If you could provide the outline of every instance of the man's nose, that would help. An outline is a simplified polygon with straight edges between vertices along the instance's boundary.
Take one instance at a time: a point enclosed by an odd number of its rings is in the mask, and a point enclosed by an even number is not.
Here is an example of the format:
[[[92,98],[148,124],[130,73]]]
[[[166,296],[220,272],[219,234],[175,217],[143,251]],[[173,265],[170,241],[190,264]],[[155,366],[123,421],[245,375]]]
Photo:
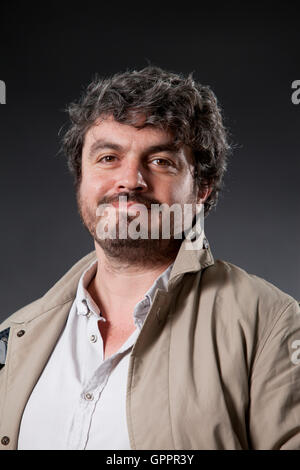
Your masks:
[[[134,190],[142,192],[147,191],[148,187],[147,183],[143,175],[139,164],[135,163],[130,163],[132,164],[126,166],[122,168],[121,174],[116,183],[116,188],[118,192],[126,190],[132,191]]]

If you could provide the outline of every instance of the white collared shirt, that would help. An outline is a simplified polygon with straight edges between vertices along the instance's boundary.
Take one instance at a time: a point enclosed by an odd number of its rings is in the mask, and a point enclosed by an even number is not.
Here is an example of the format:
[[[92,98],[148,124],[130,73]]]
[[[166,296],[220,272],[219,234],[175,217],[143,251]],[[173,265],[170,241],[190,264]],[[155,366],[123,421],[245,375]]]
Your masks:
[[[130,448],[126,417],[126,387],[130,353],[150,308],[157,288],[166,290],[173,263],[158,277],[141,301],[136,304],[133,312],[136,329],[116,353],[104,360],[103,342],[98,326],[98,321],[105,321],[99,310],[86,288],[97,271],[97,259],[84,271],[78,283],[77,294],[70,311],[66,325],[26,405],[21,422],[18,444],[18,450],[71,450],[98,449],[125,450]]]

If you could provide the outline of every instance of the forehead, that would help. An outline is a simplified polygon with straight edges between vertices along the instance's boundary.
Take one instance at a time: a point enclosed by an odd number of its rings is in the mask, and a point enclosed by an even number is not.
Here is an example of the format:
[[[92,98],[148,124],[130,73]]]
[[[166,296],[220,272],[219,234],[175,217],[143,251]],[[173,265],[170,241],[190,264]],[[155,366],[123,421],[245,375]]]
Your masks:
[[[131,125],[120,123],[110,116],[104,118],[98,119],[92,127],[86,132],[84,140],[84,149],[89,149],[94,143],[100,139],[115,141],[120,145],[125,147],[134,144],[142,147],[159,144],[174,143],[174,138],[171,132],[149,125],[142,128],[137,128]]]

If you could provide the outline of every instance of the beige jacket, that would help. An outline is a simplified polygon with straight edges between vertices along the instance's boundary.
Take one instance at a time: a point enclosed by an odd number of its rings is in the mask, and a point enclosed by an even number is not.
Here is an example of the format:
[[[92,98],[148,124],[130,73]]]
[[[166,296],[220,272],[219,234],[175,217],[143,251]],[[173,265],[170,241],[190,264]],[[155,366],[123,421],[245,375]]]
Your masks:
[[[151,308],[131,354],[127,388],[127,422],[132,449],[300,449],[300,311],[298,302],[269,283],[229,263],[218,260],[214,262],[209,246],[200,250],[186,250],[184,240],[173,266],[168,286],[168,292],[157,290]],[[92,251],[72,267],[44,296],[19,310],[0,325],[0,332],[9,328],[6,362],[0,373],[0,449],[17,449],[19,427],[25,405],[65,325],[69,311],[75,297],[78,282],[81,274],[96,256]]]

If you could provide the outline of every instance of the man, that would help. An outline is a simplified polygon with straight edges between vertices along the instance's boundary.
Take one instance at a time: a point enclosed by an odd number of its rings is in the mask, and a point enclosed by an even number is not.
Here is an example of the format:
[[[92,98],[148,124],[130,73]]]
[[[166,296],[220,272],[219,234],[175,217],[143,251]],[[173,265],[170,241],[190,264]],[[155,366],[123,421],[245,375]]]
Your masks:
[[[227,162],[229,146],[216,98],[210,89],[182,76],[152,66],[142,70],[122,73],[105,80],[96,77],[79,100],[68,108],[71,124],[62,142],[74,180],[80,217],[95,241],[95,250],[80,260],[41,298],[19,310],[0,326],[2,368],[0,372],[0,435],[2,449],[300,449],[300,309],[296,301],[269,283],[227,262],[214,260],[200,222],[216,204]],[[156,207],[177,208],[166,220],[164,210],[154,212]],[[190,218],[175,218],[190,209]]]

